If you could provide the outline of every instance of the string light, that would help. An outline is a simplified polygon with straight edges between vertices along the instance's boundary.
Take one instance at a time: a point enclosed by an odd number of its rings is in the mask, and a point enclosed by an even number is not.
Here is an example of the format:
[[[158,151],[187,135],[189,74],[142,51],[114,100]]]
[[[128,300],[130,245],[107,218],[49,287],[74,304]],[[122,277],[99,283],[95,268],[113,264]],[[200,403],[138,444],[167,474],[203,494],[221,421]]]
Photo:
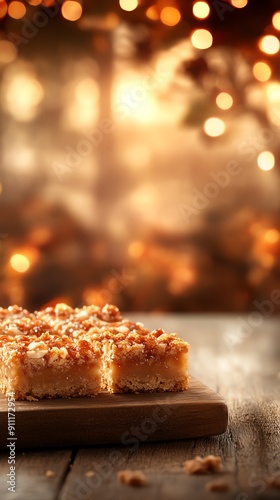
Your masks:
[[[207,135],[211,137],[217,137],[221,135],[225,132],[225,125],[224,121],[216,117],[212,117],[208,119],[207,119],[204,124],[204,130]]]
[[[275,164],[275,158],[272,152],[268,151],[262,151],[264,152],[260,153],[257,159],[257,163],[260,169],[264,171],[267,171],[272,170]]]
[[[271,76],[271,69],[269,65],[265,62],[261,61],[257,62],[256,62],[253,67],[253,73],[256,79],[262,82],[268,81]]]
[[[209,4],[203,1],[197,1],[193,6],[193,15],[198,18],[200,19],[204,19],[208,17],[210,12],[210,9]]]
[[[13,269],[16,271],[20,273],[24,273],[25,272],[29,269],[30,265],[30,261],[29,260],[25,255],[19,254],[15,254],[11,257],[10,262],[10,263]]]
[[[272,23],[275,29],[280,30],[280,11],[279,11],[275,13],[272,18]]]
[[[191,40],[192,44],[195,48],[203,50],[207,49],[212,46],[213,42],[213,38],[211,33],[208,30],[204,29],[196,29],[191,36]]]
[[[233,103],[233,99],[231,95],[229,93],[225,92],[220,92],[216,98],[216,103],[218,107],[224,110],[227,110],[232,107]]]
[[[124,10],[127,11],[131,11],[135,10],[138,6],[138,0],[119,0],[120,7]]]
[[[20,19],[24,17],[26,13],[26,9],[25,5],[21,2],[17,1],[12,1],[8,6],[8,12],[9,16],[15,19]]]
[[[61,8],[61,12],[63,17],[67,20],[70,21],[76,21],[81,17],[82,13],[82,7],[80,3],[76,1],[72,0],[66,0],[63,4]]]
[[[28,3],[33,6],[37,6],[41,4],[42,2],[42,0],[27,0]]]
[[[0,19],[4,17],[5,17],[6,14],[8,10],[8,6],[5,0],[0,0]]]
[[[162,23],[168,26],[174,26],[179,23],[180,19],[181,19],[181,15],[178,9],[174,7],[165,7],[161,10],[160,17]]]
[[[238,8],[243,8],[247,6],[248,2],[248,0],[231,0],[231,3],[233,7]]]
[[[157,9],[158,8],[154,5],[150,7],[146,10],[146,16],[150,19],[154,21],[157,21],[159,19],[159,15]]]
[[[261,51],[267,54],[272,55],[276,54],[279,51],[280,45],[279,41],[277,37],[273,35],[267,35],[263,37],[262,37],[259,42],[259,47]]]

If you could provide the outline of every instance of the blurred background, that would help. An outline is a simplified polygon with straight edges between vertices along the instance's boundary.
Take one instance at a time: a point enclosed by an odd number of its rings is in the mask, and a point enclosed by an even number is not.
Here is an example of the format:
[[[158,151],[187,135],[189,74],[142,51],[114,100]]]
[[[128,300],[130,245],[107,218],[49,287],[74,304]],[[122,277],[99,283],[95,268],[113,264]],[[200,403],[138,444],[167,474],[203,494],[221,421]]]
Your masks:
[[[15,303],[32,309],[62,301],[72,305],[112,302],[127,311],[252,311],[280,287],[280,134],[280,3],[276,0],[187,1],[183,0],[0,0],[0,268],[1,278],[0,303],[3,307]]]

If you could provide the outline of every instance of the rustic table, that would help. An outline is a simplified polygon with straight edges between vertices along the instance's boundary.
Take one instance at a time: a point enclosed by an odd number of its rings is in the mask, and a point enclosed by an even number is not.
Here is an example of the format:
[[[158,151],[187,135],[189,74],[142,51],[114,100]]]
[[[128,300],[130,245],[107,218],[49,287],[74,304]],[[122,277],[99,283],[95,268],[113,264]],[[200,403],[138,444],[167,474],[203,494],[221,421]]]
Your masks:
[[[280,499],[280,489],[276,487],[280,477],[280,325],[278,317],[266,319],[259,313],[253,313],[246,316],[220,315],[152,315],[140,314],[136,317],[151,328],[162,326],[168,331],[175,331],[191,343],[190,364],[190,373],[225,397],[229,410],[229,424],[227,432],[223,435],[209,438],[156,443],[141,442],[137,449],[121,445],[74,449],[38,450],[16,450],[16,485],[15,492],[8,491],[7,476],[9,469],[7,452],[0,452],[0,499],[4,500],[12,498],[18,500],[47,500],[140,499],[148,497],[152,500],[223,498],[236,500],[269,499]],[[210,454],[221,455],[225,470],[218,475],[201,476],[187,475],[183,469],[182,463],[198,454],[204,456]],[[140,469],[148,476],[149,484],[142,489],[118,483],[116,472],[125,468]],[[207,492],[207,484],[217,479],[225,481],[230,489],[226,492]]]

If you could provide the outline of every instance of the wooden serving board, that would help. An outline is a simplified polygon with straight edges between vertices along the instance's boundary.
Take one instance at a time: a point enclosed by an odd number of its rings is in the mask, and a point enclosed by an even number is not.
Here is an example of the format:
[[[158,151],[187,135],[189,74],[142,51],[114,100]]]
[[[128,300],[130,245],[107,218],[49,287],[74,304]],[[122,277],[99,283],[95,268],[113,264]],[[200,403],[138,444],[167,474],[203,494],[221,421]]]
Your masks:
[[[29,401],[16,402],[15,420],[16,432],[16,448],[63,447],[67,446],[76,447],[101,444],[121,443],[127,446],[135,446],[141,442],[181,439],[216,435],[224,433],[227,427],[228,415],[227,407],[222,397],[191,376],[188,391],[176,393],[116,394],[103,393],[94,398],[84,398]],[[7,398],[0,396],[0,449],[7,449],[8,440],[7,405]]]

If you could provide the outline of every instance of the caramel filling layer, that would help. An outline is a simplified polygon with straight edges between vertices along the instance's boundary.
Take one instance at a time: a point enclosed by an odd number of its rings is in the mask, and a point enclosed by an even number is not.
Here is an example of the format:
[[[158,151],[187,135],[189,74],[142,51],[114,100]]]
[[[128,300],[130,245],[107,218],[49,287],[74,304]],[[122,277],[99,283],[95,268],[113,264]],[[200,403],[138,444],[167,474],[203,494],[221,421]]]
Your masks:
[[[48,366],[40,368],[36,370],[23,367],[24,366],[14,366],[12,370],[6,370],[6,382],[10,389],[15,388],[15,391],[24,394],[39,395],[44,394],[48,395],[57,394],[58,396],[65,393],[74,394],[79,393],[79,391],[99,392],[100,386],[100,371],[98,366],[92,364],[83,366],[74,366],[57,369]]]
[[[161,359],[151,360],[144,359],[140,360],[127,361],[123,360],[122,366],[113,360],[111,367],[111,374],[113,379],[124,378],[130,379],[133,378],[144,380],[155,377],[165,379],[175,379],[187,377],[187,372],[188,366],[186,353],[182,353],[175,357],[166,357]]]

